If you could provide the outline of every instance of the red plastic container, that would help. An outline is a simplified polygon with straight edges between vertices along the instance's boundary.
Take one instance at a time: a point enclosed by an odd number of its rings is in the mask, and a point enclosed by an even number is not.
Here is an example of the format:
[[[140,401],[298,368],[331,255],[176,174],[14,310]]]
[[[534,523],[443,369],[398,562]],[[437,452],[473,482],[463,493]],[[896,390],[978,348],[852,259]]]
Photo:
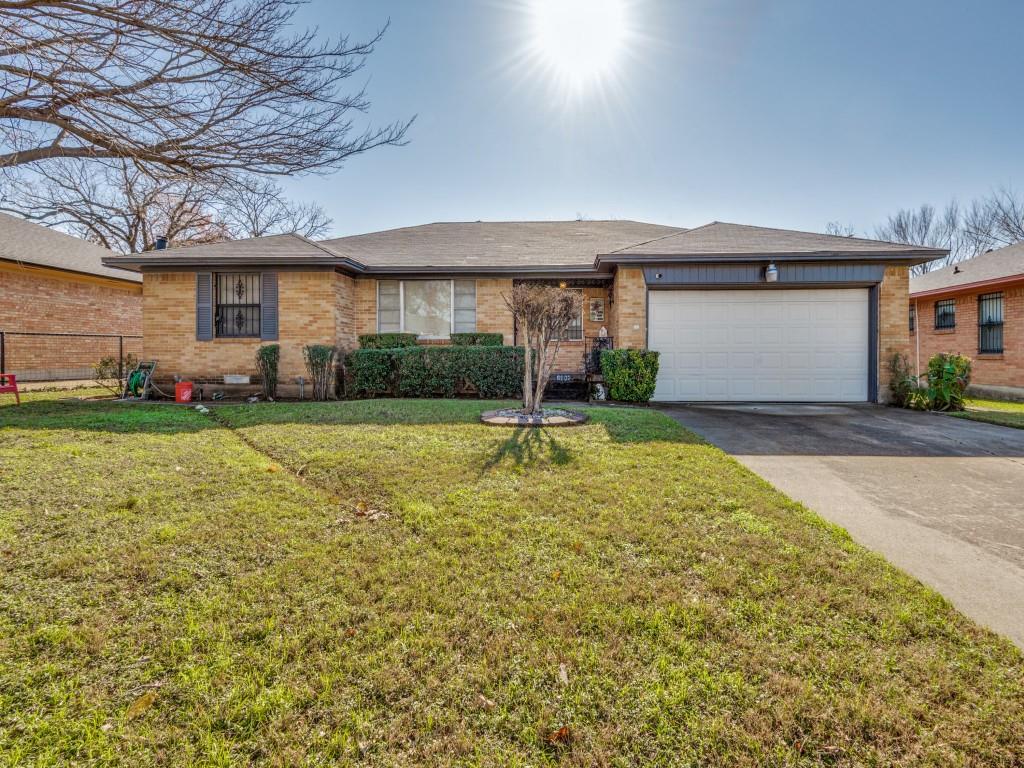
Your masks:
[[[192,401],[193,386],[192,382],[179,382],[175,384],[175,401],[178,403],[188,403]]]

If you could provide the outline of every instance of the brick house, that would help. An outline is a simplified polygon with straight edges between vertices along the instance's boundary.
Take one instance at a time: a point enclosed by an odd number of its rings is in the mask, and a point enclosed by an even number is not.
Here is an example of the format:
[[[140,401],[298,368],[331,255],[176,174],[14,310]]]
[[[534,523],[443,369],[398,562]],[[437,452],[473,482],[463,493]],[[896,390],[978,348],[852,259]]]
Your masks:
[[[111,251],[89,242],[7,214],[0,214],[0,330],[3,334],[3,368],[25,381],[91,377],[93,364],[102,357],[118,353],[118,335],[140,336],[142,328],[142,277],[136,272],[105,265],[103,260]],[[126,352],[141,353],[141,339],[125,339]],[[77,334],[71,337],[54,334]]]
[[[1024,243],[1017,243],[963,262],[914,277],[910,284],[910,318],[912,359],[919,371],[924,370],[930,357],[939,352],[960,353],[973,358],[972,383],[981,386],[1024,387]]]
[[[254,355],[259,345],[273,339],[282,346],[281,381],[286,384],[303,373],[301,346],[317,342],[353,349],[360,334],[388,331],[416,332],[424,343],[444,343],[453,331],[501,332],[507,345],[518,342],[515,323],[502,298],[515,281],[543,280],[582,290],[585,299],[581,318],[568,332],[554,370],[569,377],[583,374],[585,349],[604,329],[615,347],[652,348],[662,353],[657,400],[875,401],[887,397],[884,361],[893,351],[910,351],[906,314],[909,267],[944,255],[944,251],[865,240],[715,222],[691,230],[631,221],[438,223],[315,242],[292,234],[127,256],[109,256],[104,262],[142,271],[145,357],[158,360],[163,375],[219,382],[225,374],[255,374]]]

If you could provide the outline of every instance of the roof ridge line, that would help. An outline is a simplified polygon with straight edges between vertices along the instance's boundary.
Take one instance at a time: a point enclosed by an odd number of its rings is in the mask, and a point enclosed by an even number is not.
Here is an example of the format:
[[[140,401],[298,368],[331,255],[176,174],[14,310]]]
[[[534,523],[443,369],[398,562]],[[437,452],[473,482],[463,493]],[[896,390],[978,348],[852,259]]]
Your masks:
[[[687,234],[693,231],[710,225],[709,223],[695,228],[690,229],[686,228],[680,228],[676,231],[661,236],[637,243],[628,245],[608,252],[608,256],[625,250],[642,246],[671,237],[674,237],[683,234]]]

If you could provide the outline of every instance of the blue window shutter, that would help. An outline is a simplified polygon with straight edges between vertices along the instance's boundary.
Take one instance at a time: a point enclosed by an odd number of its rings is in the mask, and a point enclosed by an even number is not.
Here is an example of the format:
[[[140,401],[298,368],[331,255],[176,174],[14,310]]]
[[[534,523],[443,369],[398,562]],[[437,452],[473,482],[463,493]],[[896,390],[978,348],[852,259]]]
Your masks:
[[[200,341],[211,340],[213,336],[213,277],[211,273],[196,273],[196,339]]]
[[[276,272],[263,272],[261,278],[261,340],[278,340],[279,330],[278,276]]]

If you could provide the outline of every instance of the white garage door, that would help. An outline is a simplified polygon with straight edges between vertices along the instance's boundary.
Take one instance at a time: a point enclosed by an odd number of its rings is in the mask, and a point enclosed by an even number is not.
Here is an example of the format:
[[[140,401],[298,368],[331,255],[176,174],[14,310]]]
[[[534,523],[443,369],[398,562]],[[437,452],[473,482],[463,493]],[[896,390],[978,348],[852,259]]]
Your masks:
[[[771,290],[656,290],[649,293],[649,347],[661,353],[655,401],[867,401],[868,397],[868,289],[775,289]]]

